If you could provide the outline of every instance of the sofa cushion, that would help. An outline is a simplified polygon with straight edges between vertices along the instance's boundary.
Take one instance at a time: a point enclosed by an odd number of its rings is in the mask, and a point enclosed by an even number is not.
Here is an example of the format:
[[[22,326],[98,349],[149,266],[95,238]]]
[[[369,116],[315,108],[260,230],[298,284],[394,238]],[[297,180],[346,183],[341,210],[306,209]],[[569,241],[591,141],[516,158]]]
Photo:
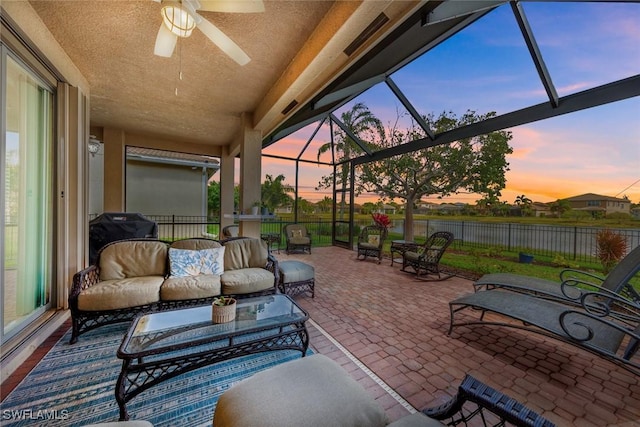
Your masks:
[[[280,278],[282,283],[290,283],[310,280],[315,278],[315,274],[314,267],[301,261],[293,260],[286,260],[278,263]]]
[[[171,277],[165,280],[160,289],[160,298],[164,301],[173,301],[212,297],[220,295],[221,291],[221,283],[219,275],[201,274],[202,275],[183,277]]]
[[[293,426],[316,427],[336,426],[345,427],[383,427],[389,422],[384,411],[366,390],[335,362],[323,355],[316,354],[303,358],[294,360],[260,372],[236,384],[223,393],[216,406],[213,423],[214,427],[274,427]]]
[[[160,297],[160,289],[164,281],[164,276],[154,276],[134,277],[130,278],[105,280],[82,291],[78,297],[78,309],[86,311],[97,311],[119,309],[144,305],[158,302]]]
[[[200,238],[193,238],[191,239],[186,239],[174,241],[170,246],[172,248],[181,249],[198,250],[223,247],[218,241],[210,239]]]
[[[169,248],[170,277],[181,277],[196,276],[202,274],[211,274],[220,275],[223,273],[224,257],[225,247],[196,250]]]
[[[111,280],[145,276],[163,276],[166,274],[167,260],[167,244],[163,242],[151,240],[149,241],[122,241],[113,243],[106,246],[102,249],[99,256],[100,280]]]
[[[266,267],[268,255],[268,248],[266,243],[262,239],[248,238],[234,240],[224,243],[225,250],[224,259],[224,266],[225,272],[229,270],[234,270],[248,268],[261,268]]]
[[[273,273],[263,268],[244,268],[237,270],[226,270],[221,277],[222,293],[226,295],[244,294],[266,290],[275,286],[275,278]]]

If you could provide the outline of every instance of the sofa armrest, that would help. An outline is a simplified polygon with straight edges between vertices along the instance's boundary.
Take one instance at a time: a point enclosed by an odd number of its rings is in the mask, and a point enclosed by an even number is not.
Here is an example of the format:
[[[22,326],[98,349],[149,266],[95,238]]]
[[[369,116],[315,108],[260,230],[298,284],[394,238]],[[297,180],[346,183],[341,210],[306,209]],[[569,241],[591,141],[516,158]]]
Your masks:
[[[71,288],[68,299],[70,307],[72,311],[78,309],[78,297],[82,291],[95,285],[100,282],[99,273],[99,269],[97,265],[92,265],[74,274]]]
[[[267,259],[267,264],[265,268],[274,274],[274,286],[277,287],[279,283],[280,280],[279,275],[280,275],[278,265],[278,260],[270,253],[269,252]]]

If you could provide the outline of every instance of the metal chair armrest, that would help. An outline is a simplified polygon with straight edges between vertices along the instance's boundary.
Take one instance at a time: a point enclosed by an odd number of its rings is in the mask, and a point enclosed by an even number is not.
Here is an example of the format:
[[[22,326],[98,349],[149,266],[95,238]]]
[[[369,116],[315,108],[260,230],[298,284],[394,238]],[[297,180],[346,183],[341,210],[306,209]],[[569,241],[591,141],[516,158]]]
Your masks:
[[[489,420],[485,415],[483,411],[489,411],[501,420],[517,426],[532,427],[552,427],[556,425],[516,400],[507,396],[476,379],[470,375],[466,375],[459,387],[457,395],[444,404],[436,407],[423,409],[421,412],[430,417],[439,420],[451,419],[450,425],[466,425],[473,418],[479,418],[475,420],[486,425],[494,425],[494,423],[488,424]],[[474,409],[465,409],[465,402],[471,402],[478,406]]]

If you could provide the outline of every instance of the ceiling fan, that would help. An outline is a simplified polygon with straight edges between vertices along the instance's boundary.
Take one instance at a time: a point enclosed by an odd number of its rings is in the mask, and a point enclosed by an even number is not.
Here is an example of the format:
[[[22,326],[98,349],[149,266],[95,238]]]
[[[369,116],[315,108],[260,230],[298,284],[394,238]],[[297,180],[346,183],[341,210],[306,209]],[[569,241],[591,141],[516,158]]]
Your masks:
[[[178,37],[188,38],[196,27],[225,53],[240,65],[244,65],[250,61],[249,56],[232,40],[212,23],[198,14],[197,11],[223,12],[234,13],[249,13],[264,12],[264,5],[262,0],[212,0],[208,1],[202,0],[186,0],[178,1],[154,0],[156,2],[166,4],[161,11],[163,21],[158,32],[153,54],[164,57],[172,57]]]

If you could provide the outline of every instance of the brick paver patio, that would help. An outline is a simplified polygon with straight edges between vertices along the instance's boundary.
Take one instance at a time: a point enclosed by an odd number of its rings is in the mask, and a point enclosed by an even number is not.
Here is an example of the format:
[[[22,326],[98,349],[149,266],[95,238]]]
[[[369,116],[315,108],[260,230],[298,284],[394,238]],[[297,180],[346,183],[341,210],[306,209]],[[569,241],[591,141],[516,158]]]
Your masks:
[[[314,265],[316,273],[316,299],[303,296],[295,297],[300,305],[309,312],[312,320],[404,399],[417,409],[442,403],[452,396],[464,375],[468,373],[529,406],[560,426],[640,426],[640,378],[612,363],[580,349],[540,335],[510,328],[483,326],[455,328],[451,336],[447,335],[450,316],[448,302],[465,293],[473,292],[470,280],[455,277],[441,282],[422,282],[401,271],[397,264],[391,267],[388,259],[379,265],[373,261],[357,261],[355,252],[335,247],[313,248],[312,254],[275,254],[279,260],[296,259]],[[311,343],[321,352],[336,358],[377,397],[394,420],[408,411],[360,370],[354,367],[347,357],[317,333],[312,333]]]

